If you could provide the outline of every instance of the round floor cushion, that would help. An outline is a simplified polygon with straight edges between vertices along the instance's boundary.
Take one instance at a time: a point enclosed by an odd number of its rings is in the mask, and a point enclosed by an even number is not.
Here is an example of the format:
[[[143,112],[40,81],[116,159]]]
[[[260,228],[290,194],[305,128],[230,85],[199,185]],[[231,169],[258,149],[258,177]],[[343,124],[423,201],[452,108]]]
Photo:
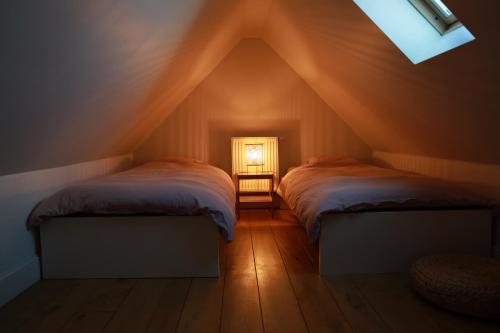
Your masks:
[[[436,255],[421,258],[414,263],[411,270],[411,278],[414,289],[427,300],[441,307],[460,313],[498,320],[500,319],[500,261],[485,257],[457,255]]]

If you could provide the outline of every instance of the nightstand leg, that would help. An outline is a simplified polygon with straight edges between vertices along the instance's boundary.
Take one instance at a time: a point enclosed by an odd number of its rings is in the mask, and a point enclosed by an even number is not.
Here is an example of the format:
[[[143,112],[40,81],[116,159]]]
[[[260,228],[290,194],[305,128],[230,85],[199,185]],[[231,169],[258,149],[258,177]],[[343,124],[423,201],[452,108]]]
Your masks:
[[[274,219],[274,175],[270,180],[270,189],[271,205],[271,209],[272,219]]]
[[[238,179],[236,179],[236,216],[239,221],[240,218],[240,180]]]

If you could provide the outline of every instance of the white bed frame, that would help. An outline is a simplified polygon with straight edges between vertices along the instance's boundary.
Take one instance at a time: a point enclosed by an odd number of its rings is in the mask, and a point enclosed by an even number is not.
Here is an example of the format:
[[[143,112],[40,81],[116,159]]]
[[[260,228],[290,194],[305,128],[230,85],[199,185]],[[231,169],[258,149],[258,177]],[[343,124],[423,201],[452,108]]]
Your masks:
[[[178,277],[217,277],[219,273],[219,244],[220,236],[218,228],[208,216],[103,216],[101,217],[62,217],[52,218],[41,224],[40,231],[42,271],[43,279],[90,278],[143,278]]]
[[[389,211],[329,214],[322,218],[319,249],[320,275],[329,275],[398,272],[407,272],[415,260],[425,255],[443,253],[453,253],[483,255],[489,255],[491,247],[492,212],[488,210],[429,210],[427,211]]]

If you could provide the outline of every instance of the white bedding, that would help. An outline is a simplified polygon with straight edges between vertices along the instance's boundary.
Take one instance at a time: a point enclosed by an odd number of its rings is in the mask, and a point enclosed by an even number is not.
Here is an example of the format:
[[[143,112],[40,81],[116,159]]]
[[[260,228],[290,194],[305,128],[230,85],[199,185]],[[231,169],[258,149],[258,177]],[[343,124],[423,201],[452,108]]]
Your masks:
[[[223,230],[227,239],[232,241],[234,234],[234,226],[236,222],[235,211],[235,191],[231,178],[222,170],[206,164],[175,160],[159,160],[142,165],[126,171],[77,183],[64,189],[45,199],[38,204],[32,212],[28,221],[29,227],[38,226],[48,217],[80,215],[208,215]]]
[[[285,201],[304,225],[311,240],[315,240],[319,236],[320,228],[320,219],[325,214],[339,212],[349,212],[379,210],[397,210],[475,208],[491,207],[488,201],[466,190],[461,185],[415,174],[361,163],[351,158],[334,159],[318,160],[293,169],[284,177],[278,189],[278,193]]]

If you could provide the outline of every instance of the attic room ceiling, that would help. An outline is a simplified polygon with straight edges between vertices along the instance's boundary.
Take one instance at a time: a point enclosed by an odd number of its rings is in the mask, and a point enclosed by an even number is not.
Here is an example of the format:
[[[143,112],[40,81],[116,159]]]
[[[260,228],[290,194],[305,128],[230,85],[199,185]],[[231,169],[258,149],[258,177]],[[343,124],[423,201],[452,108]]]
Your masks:
[[[499,96],[500,48],[497,41],[499,2],[488,0],[469,1],[447,0],[447,4],[476,35],[476,41],[418,65],[413,65],[351,0],[189,0],[177,1],[155,0],[91,0],[77,3],[57,0],[47,3],[29,0],[1,2],[2,84],[0,135],[1,175],[63,165],[128,153],[149,136],[159,123],[173,111],[243,37],[262,38],[337,112],[373,150],[500,164],[500,131]]]
[[[497,38],[499,23],[495,17],[500,8],[499,1],[469,1],[447,0],[447,5],[477,37],[475,41],[418,65],[413,65],[351,0],[321,0],[304,2],[299,0],[274,0],[265,39],[275,50],[353,129],[366,142],[375,150],[490,163],[500,163],[500,150],[495,148],[500,139],[500,117],[499,108],[500,88],[498,79],[500,71],[497,61],[500,57],[500,50]]]

